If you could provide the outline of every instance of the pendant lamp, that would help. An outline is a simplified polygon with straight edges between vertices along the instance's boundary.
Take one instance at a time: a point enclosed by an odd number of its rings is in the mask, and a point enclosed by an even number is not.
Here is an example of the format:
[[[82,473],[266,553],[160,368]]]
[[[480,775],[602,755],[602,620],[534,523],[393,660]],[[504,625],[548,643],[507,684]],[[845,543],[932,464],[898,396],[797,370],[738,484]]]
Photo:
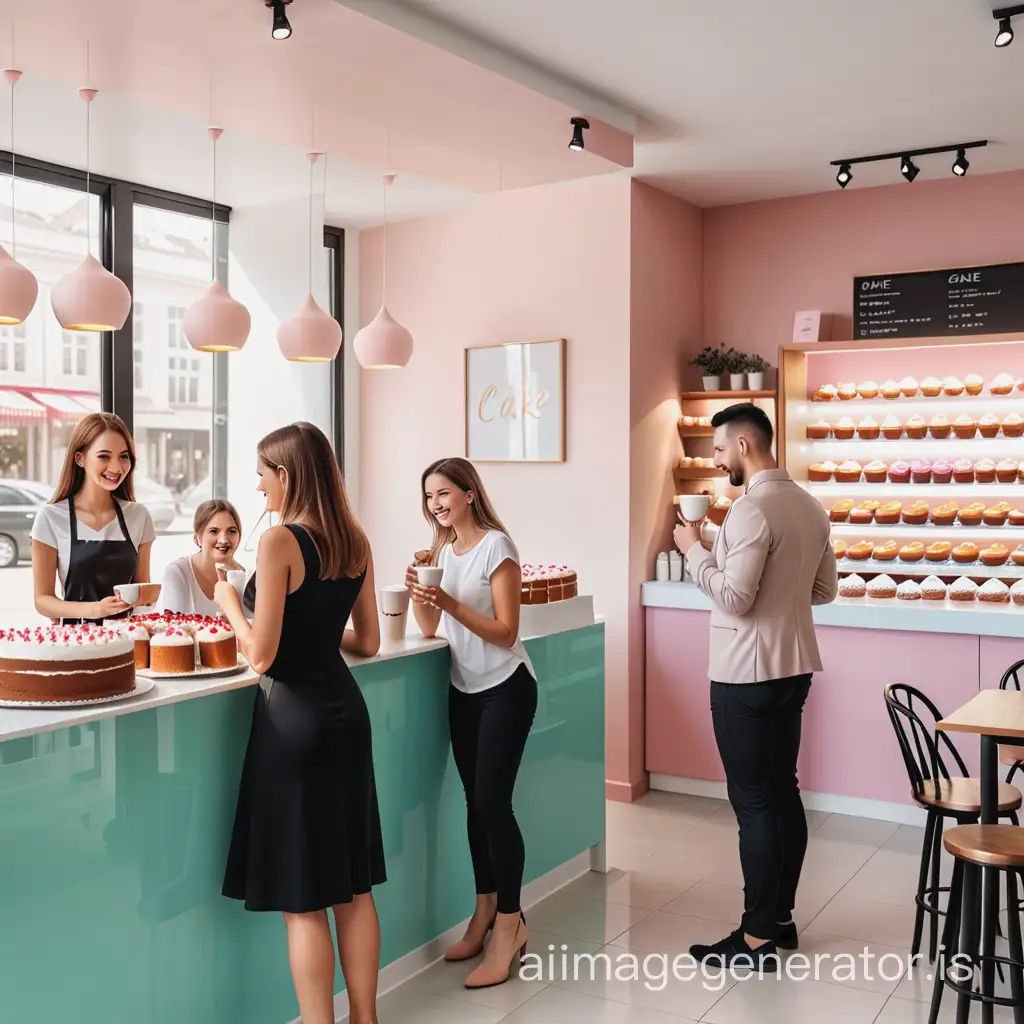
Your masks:
[[[87,255],[77,269],[65,276],[52,287],[51,298],[52,309],[62,328],[69,331],[102,332],[121,330],[131,309],[131,296],[124,283],[100,264],[91,253],[91,223],[89,198],[91,124],[91,105],[99,91],[94,88],[82,88],[77,91],[86,104],[87,122],[86,173]]]
[[[250,332],[251,318],[246,307],[231,296],[216,277],[216,147],[224,129],[210,126],[207,131],[213,145],[213,195],[211,217],[212,281],[202,298],[193,303],[185,313],[182,322],[183,334],[194,350],[211,353],[239,351],[243,348]]]
[[[277,332],[277,340],[282,353],[288,361],[311,363],[332,361],[338,355],[342,342],[342,330],[336,319],[324,311],[316,302],[312,293],[312,246],[311,242],[313,218],[313,168],[321,153],[310,152],[306,154],[310,165],[309,202],[309,233],[307,240],[309,251],[308,281],[309,291],[298,314],[281,324]]]
[[[387,226],[388,222],[387,205],[388,190],[395,180],[395,174],[383,175],[384,194],[383,259],[382,282],[382,306],[373,320],[359,331],[353,341],[355,356],[362,367],[368,369],[394,369],[406,366],[411,358],[414,343],[411,333],[391,316],[386,307],[387,241]]]
[[[0,325],[14,325],[22,323],[32,311],[38,295],[38,282],[34,275],[0,245]],[[4,79],[11,88],[11,127],[10,132],[12,161],[11,184],[11,247],[16,256],[16,222],[15,189],[16,175],[14,129],[14,89],[22,74],[20,70],[10,68],[3,71]]]

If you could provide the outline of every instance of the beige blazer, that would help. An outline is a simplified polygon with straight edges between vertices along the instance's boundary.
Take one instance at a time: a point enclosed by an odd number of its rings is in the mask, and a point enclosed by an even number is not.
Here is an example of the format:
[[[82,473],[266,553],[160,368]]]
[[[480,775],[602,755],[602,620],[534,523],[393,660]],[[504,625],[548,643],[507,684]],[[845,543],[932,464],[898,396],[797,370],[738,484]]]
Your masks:
[[[790,479],[786,471],[774,468],[753,475],[744,494],[733,503],[709,553],[698,543],[688,552],[687,565],[695,584],[712,600],[709,679],[727,683],[753,683],[820,671],[822,667],[812,617],[812,605],[829,603],[837,596],[838,584],[836,561],[829,542],[829,519],[820,504]]]

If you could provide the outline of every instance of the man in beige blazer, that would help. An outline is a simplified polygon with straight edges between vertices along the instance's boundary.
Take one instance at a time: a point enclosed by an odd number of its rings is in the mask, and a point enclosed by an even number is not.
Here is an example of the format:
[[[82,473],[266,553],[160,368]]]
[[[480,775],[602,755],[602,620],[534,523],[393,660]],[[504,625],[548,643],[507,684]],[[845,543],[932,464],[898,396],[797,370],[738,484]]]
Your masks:
[[[738,959],[762,965],[781,948],[797,949],[797,932],[792,913],[807,842],[807,826],[796,774],[803,708],[814,672],[822,668],[813,624],[812,605],[832,602],[838,590],[836,561],[829,542],[829,520],[822,506],[778,468],[772,453],[772,425],[763,411],[751,404],[738,404],[721,411],[712,418],[716,467],[728,472],[731,485],[745,489],[732,505],[709,553],[700,544],[700,524],[680,523],[674,535],[694,582],[712,602],[710,654],[711,706],[716,739],[725,771],[729,798],[737,817],[745,899],[743,919],[738,930],[716,944],[692,946],[693,957],[728,964]]]

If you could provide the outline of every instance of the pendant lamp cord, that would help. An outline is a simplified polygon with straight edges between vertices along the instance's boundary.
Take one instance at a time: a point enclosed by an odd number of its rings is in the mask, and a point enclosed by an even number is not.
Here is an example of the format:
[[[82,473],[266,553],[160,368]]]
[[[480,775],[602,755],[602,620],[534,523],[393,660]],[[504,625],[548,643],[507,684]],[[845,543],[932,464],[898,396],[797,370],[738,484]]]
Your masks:
[[[312,293],[312,279],[313,243],[312,236],[313,214],[313,171],[315,159],[310,159],[309,164],[309,185],[308,218],[307,248],[308,252],[308,276],[309,292]]]
[[[211,132],[213,145],[212,164],[212,191],[211,214],[211,280],[215,282],[217,278],[216,267],[216,198],[217,176],[217,148],[218,136],[216,132]],[[213,127],[213,79],[211,75],[209,90],[209,124]]]
[[[90,194],[91,144],[91,101],[86,100],[87,114],[86,165],[87,247],[87,255],[91,255],[91,209]],[[91,76],[90,53],[90,40],[86,41],[86,88],[90,87]]]
[[[12,81],[10,106],[11,114],[11,126],[10,130],[12,170],[11,175],[11,223],[12,257],[17,260],[16,237],[16,209],[15,194],[16,172],[15,118],[15,89],[16,81]],[[13,70],[16,66],[15,51],[15,28],[12,22],[11,31],[11,66]]]

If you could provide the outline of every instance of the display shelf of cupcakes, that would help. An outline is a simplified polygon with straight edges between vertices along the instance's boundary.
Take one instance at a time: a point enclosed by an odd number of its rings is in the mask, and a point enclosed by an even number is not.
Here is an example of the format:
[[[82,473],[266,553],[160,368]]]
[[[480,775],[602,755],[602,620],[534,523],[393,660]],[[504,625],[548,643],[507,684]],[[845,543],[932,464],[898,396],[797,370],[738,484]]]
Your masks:
[[[940,442],[943,449],[977,450],[975,443],[979,438],[997,445],[985,445],[985,450],[993,450],[998,444],[1015,441],[1024,436],[1024,416],[1017,412],[988,413],[978,415],[962,413],[951,417],[941,413],[927,417],[917,414],[902,418],[889,413],[879,419],[871,415],[820,417],[813,418],[806,423],[805,434],[812,450],[836,450],[839,444],[864,442],[884,443],[886,450],[895,450],[898,445],[906,443],[910,450],[917,450],[922,443],[927,443],[933,451]]]
[[[889,486],[928,488],[931,494],[938,494],[938,488],[952,489],[953,493],[965,493],[967,489],[989,488],[997,492],[1024,482],[1024,466],[1015,459],[1003,458],[998,461],[985,457],[976,461],[964,457],[951,461],[947,459],[884,460],[875,458],[864,464],[854,459],[845,459],[838,463],[830,459],[811,463],[807,470],[807,487],[813,494],[830,493],[821,489],[839,485],[853,493],[853,488]]]
[[[1020,611],[1024,605],[1024,578],[1009,584],[1000,579],[990,578],[980,585],[965,575],[948,583],[936,575],[929,575],[919,582],[914,579],[904,579],[898,582],[885,572],[866,580],[858,573],[841,576],[839,583],[839,601],[844,604],[887,602],[893,604],[921,602],[923,606],[953,609],[974,607],[978,610],[993,610]]]
[[[837,538],[832,541],[832,548],[841,569],[865,571],[897,572],[906,575],[927,575],[931,574],[966,575],[1014,579],[1024,577],[1024,543],[1013,545],[994,538],[977,541],[971,539],[937,540],[931,538],[910,540],[887,538],[881,539],[863,538],[856,542]]]
[[[984,397],[995,399],[1024,398],[1024,378],[1016,378],[1005,371],[987,382],[978,374],[970,373],[962,380],[954,376],[939,378],[928,376],[920,380],[908,374],[899,381],[888,379],[879,384],[871,380],[858,383],[842,382],[837,385],[823,384],[813,390],[808,397],[813,403],[848,402],[871,402],[879,400],[886,403],[942,399],[974,399]]]
[[[949,538],[963,538],[967,533],[992,539],[1012,538],[1016,541],[1024,540],[1024,511],[1005,501],[988,504],[979,500],[962,505],[956,502],[941,502],[933,505],[920,499],[904,503],[899,500],[881,501],[873,497],[858,503],[851,498],[842,498],[832,503],[827,509],[834,536],[861,532],[865,528],[883,529],[889,532],[927,536],[931,542]]]
[[[711,417],[704,415],[698,416],[685,414],[680,417],[677,425],[680,438],[685,442],[686,439],[695,438],[712,437],[715,429],[711,426]],[[701,395],[702,399],[708,396]]]

